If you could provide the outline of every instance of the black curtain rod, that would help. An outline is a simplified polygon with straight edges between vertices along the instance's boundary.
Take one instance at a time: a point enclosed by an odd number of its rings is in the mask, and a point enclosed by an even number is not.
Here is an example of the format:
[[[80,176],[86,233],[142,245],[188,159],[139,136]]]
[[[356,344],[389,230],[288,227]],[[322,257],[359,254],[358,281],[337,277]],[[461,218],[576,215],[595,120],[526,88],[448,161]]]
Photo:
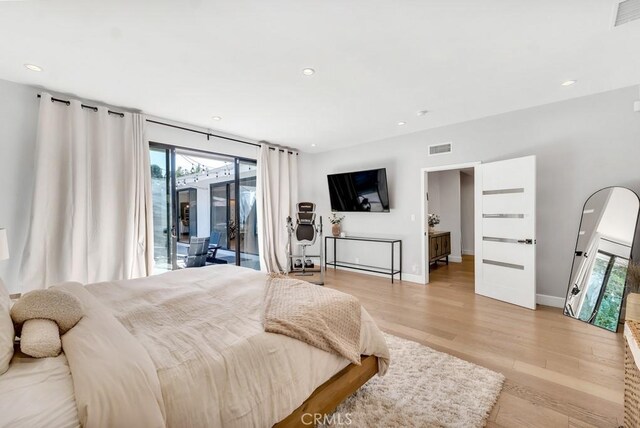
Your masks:
[[[209,137],[214,137],[249,145],[257,147],[262,146],[259,144],[245,141],[229,137],[224,136],[201,131],[185,127],[175,125],[150,119],[146,119],[147,122],[169,127],[186,131],[195,133],[206,136],[209,141]],[[273,147],[269,147],[270,150],[278,150],[281,152],[285,152],[285,149],[277,149]],[[294,152],[286,150],[287,153],[294,154]],[[295,154],[298,155],[297,151]]]
[[[52,97],[51,100],[53,102],[58,102],[66,104],[67,106],[70,105],[70,101],[66,100],[64,100]],[[96,112],[98,111],[98,107],[81,104],[81,107],[86,109],[90,109]],[[108,114],[117,115],[115,116],[124,117],[124,113],[108,110]],[[36,96],[41,99],[41,97],[40,93]]]
[[[147,122],[182,130],[200,134],[206,136],[208,141],[210,137],[214,137],[245,144],[260,147],[260,144],[245,141],[220,135],[213,134],[175,125],[149,119],[146,119]],[[52,97],[51,102],[59,102],[70,106],[70,101]],[[82,108],[90,109],[96,112],[98,111],[98,107],[81,104]],[[124,113],[108,110],[108,114],[118,115],[116,116],[124,117]],[[271,146],[269,150],[278,150],[285,153],[285,149],[277,149]],[[294,154],[294,152],[286,150],[287,153]],[[41,98],[40,93],[36,97]],[[298,155],[297,151],[295,154]]]
[[[210,137],[220,138],[244,144],[260,147],[260,144],[258,144],[228,137],[223,136],[201,131],[188,128],[167,123],[149,119],[146,119],[147,122],[169,127],[182,130],[199,134],[207,136],[208,141]]]

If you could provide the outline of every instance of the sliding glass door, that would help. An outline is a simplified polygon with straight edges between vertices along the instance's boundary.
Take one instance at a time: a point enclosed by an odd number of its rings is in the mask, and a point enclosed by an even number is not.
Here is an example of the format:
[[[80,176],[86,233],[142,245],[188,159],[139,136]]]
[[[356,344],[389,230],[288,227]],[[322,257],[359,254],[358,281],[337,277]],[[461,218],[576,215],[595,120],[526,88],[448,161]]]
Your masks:
[[[210,184],[211,224],[214,232],[218,233],[220,237],[219,244],[218,257],[228,263],[237,264],[237,229],[236,222],[235,173],[234,176],[227,177],[227,180]]]
[[[229,237],[230,233],[230,218],[231,218],[229,197],[231,190],[232,183],[216,183],[210,185],[210,191],[211,195],[210,199],[211,207],[210,211],[211,215],[211,226],[213,231],[219,234],[219,245],[223,248],[230,249],[230,241]]]
[[[152,144],[150,152],[153,187],[154,227],[156,272],[183,267],[190,245],[190,239],[194,237],[210,237],[210,245],[206,264],[234,264],[259,269],[255,208],[256,200],[256,161],[235,158],[204,152],[188,150],[162,145]]]

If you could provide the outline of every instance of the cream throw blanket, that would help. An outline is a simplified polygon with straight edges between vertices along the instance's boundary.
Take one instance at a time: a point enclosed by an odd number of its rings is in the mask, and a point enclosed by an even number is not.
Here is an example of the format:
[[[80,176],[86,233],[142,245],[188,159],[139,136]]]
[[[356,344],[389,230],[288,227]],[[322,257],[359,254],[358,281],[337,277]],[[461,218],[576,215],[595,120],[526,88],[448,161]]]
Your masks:
[[[301,341],[318,348],[344,357],[354,364],[360,365],[361,304],[354,296],[299,280],[275,277],[268,279],[266,288],[263,323],[266,332],[282,334]]]

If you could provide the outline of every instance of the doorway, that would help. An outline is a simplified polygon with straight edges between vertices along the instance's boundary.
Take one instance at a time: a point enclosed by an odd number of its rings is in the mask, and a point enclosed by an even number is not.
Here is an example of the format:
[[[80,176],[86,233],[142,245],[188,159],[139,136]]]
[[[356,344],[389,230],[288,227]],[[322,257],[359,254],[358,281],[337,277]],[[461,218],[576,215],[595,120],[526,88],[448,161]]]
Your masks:
[[[524,157],[495,161],[483,164],[475,163],[421,169],[422,199],[422,244],[423,276],[425,285],[430,282],[429,263],[433,258],[429,232],[429,216],[431,212],[430,201],[433,196],[429,192],[429,176],[431,172],[473,169],[474,179],[474,208],[474,244],[473,275],[469,275],[469,283],[472,277],[474,293],[531,309],[536,309],[536,156],[525,156]],[[441,251],[439,246],[444,243],[442,239],[432,248],[436,251]],[[458,241],[450,242],[452,248]],[[443,230],[432,232],[448,232]]]
[[[191,236],[198,236],[197,211],[197,188],[188,188],[186,189],[181,189],[177,191],[178,215],[178,219],[177,238],[179,243],[188,243]]]
[[[460,285],[475,287],[476,228],[477,206],[476,199],[478,192],[476,178],[480,162],[439,167],[426,168],[421,171],[423,192],[422,199],[423,274],[425,285],[432,280],[451,282],[457,281]]]

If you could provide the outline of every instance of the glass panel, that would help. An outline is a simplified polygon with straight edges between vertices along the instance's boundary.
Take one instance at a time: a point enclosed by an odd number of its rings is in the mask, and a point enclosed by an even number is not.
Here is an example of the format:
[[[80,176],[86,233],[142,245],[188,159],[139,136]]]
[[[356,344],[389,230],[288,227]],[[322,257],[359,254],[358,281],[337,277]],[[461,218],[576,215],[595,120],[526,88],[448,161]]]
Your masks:
[[[237,235],[236,212],[236,195],[235,178],[234,182],[228,183],[227,186],[228,221],[227,226],[227,230],[228,242],[227,249],[233,252],[233,262],[230,261],[230,263],[236,264]]]
[[[215,237],[218,245],[223,248],[228,248],[228,234],[227,232],[228,216],[227,184],[212,184],[210,201],[211,205],[211,232],[216,234]]]
[[[579,319],[586,321],[590,321],[594,312],[594,309],[597,305],[610,260],[611,257],[601,253],[598,253],[591,273],[589,282],[586,290],[586,294],[580,310]]]
[[[221,180],[210,185],[211,225],[211,231],[212,241],[218,241],[218,247],[215,263],[219,263],[236,264],[236,250],[235,246],[236,242],[235,236],[236,234],[234,217],[235,213],[234,209],[235,203],[235,187],[233,182],[228,182],[234,178],[228,176],[224,176]]]
[[[150,148],[150,156],[153,216],[154,252],[154,274],[168,271],[172,269],[172,264],[171,251],[172,247],[171,230],[171,201],[169,165],[170,151],[166,149]]]
[[[188,244],[190,240],[190,237],[198,237],[197,206],[197,189],[184,189],[177,192],[178,210],[178,242]]]
[[[252,268],[258,270],[260,267],[258,253],[257,215],[256,196],[256,164],[252,162],[248,162],[240,161],[239,166],[240,177],[239,180],[239,199],[238,203],[239,215],[239,222],[240,265]]]
[[[595,319],[594,324],[601,327],[611,330],[615,330],[618,324],[628,267],[628,260],[616,257],[607,281],[606,288]]]

